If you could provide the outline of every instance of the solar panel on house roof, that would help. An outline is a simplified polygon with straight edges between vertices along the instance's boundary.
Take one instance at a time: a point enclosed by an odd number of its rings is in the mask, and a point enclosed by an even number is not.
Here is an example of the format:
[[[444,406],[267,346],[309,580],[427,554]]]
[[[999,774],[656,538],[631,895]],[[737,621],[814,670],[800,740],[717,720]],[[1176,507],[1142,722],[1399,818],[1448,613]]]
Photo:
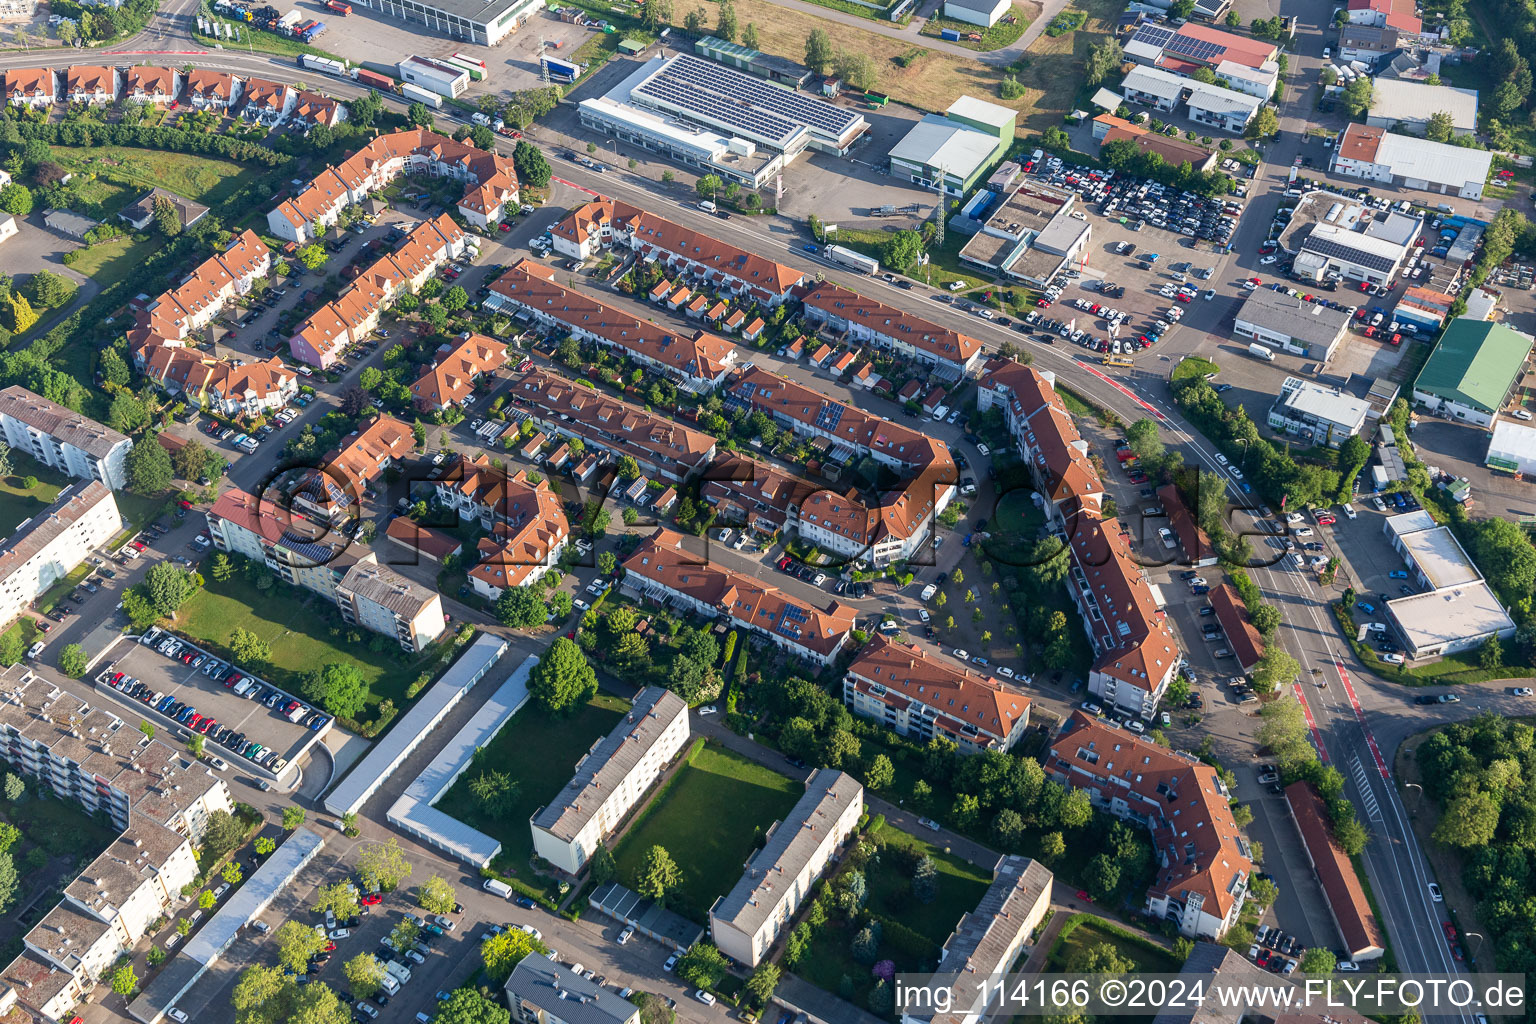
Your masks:
[[[840,420],[844,407],[836,403],[824,403],[818,414],[816,421],[816,426],[821,429],[828,430],[835,430]]]
[[[632,92],[674,105],[684,111],[693,111],[728,124],[739,124],[767,137],[787,141],[798,128],[808,126],[837,137],[853,125],[861,115],[854,111],[842,108],[774,86],[755,78],[688,55],[680,55]]]
[[[1166,51],[1210,63],[1215,63],[1221,54],[1226,52],[1226,47],[1210,41],[1174,34],[1165,47]]]
[[[1303,245],[1304,249],[1326,257],[1346,260],[1371,270],[1383,273],[1390,272],[1394,262],[1385,257],[1367,252],[1326,239],[1310,237]]]

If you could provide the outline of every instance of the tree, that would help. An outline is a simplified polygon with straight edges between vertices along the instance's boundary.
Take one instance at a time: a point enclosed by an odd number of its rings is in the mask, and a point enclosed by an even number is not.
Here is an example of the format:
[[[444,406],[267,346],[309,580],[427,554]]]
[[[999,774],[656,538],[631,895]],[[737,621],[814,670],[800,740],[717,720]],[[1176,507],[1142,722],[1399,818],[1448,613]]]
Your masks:
[[[781,976],[781,970],[776,964],[765,960],[746,981],[745,987],[757,1006],[762,1007],[766,1006],[774,993]]]
[[[742,37],[742,45],[750,49],[756,50],[760,49],[760,41],[758,31],[754,23],[749,22],[743,30]]]
[[[1308,948],[1299,960],[1298,969],[1305,974],[1330,975],[1334,973],[1337,967],[1337,957],[1329,950],[1320,946],[1314,946]]]
[[[253,847],[257,855],[264,858],[274,852],[276,845],[274,840],[269,837],[263,836],[258,836],[253,843]]]
[[[707,174],[700,177],[696,183],[696,191],[699,196],[705,199],[712,199],[719,193],[722,187],[722,181],[717,175]]]
[[[1300,667],[1296,660],[1277,643],[1271,643],[1266,646],[1264,653],[1250,675],[1255,692],[1270,693],[1278,686],[1296,680],[1300,673]]]
[[[23,294],[14,293],[9,296],[7,317],[8,329],[15,334],[23,334],[38,322],[39,317]]]
[[[386,843],[372,843],[363,848],[357,859],[356,868],[360,879],[370,888],[375,887],[384,891],[391,891],[411,874],[411,867],[400,848],[397,839],[392,837]]]
[[[922,257],[922,248],[921,237],[917,231],[909,229],[903,229],[889,236],[881,248],[881,261],[888,266],[898,270],[905,270],[917,262]]]
[[[1279,132],[1279,123],[1278,118],[1273,107],[1267,105],[1260,108],[1256,115],[1246,128],[1244,134],[1246,138],[1258,140],[1272,137]]]
[[[402,918],[389,933],[389,939],[396,949],[405,949],[414,946],[420,937],[421,927],[416,921]]]
[[[894,780],[894,767],[889,757],[884,754],[879,754],[866,765],[864,771],[864,780],[866,788],[876,793],[890,786]]]
[[[1004,808],[995,815],[991,830],[994,841],[1005,850],[1016,847],[1025,832],[1025,823],[1021,815],[1011,808]]]
[[[1121,955],[1115,946],[1108,942],[1098,942],[1069,957],[1066,970],[1074,974],[1122,975],[1135,970],[1137,965],[1128,958]]]
[[[381,989],[386,972],[376,957],[371,953],[364,952],[353,957],[344,964],[343,971],[351,991],[358,999],[369,999]]]
[[[171,562],[159,562],[151,568],[144,579],[151,605],[163,616],[172,616],[189,599],[196,588],[192,575]]]
[[[1195,4],[1194,0],[1174,0],[1169,10],[1170,18],[1187,20],[1193,16]]]
[[[698,942],[692,946],[676,964],[675,969],[678,976],[689,983],[702,988],[714,988],[728,972],[729,966],[724,956],[716,946],[707,942]]]
[[[165,195],[156,195],[153,204],[153,220],[157,230],[166,238],[174,238],[180,234],[183,228],[182,222],[174,204]]]
[[[530,695],[545,711],[553,715],[571,714],[593,697],[597,690],[597,677],[580,648],[568,638],[559,637],[546,650],[530,674],[528,687]]]
[[[640,992],[635,994],[632,998],[639,1010],[639,1024],[675,1024],[676,1013],[663,998],[651,993]],[[786,957],[790,956],[788,951],[793,942],[794,934],[786,945]]]
[[[481,955],[488,975],[499,984],[503,983],[517,963],[530,954],[547,952],[546,947],[537,939],[520,929],[512,928],[481,943]]]
[[[1439,842],[1470,849],[1486,846],[1494,837],[1500,817],[1499,803],[1492,795],[1482,791],[1473,791],[1456,797],[1447,803],[1439,823],[1432,836]]]
[[[340,718],[354,719],[364,708],[371,693],[370,686],[357,665],[349,663],[333,663],[307,673],[301,683],[301,693],[311,701],[322,704],[330,713]]]
[[[442,296],[440,303],[443,307],[451,312],[456,312],[462,310],[468,305],[469,299],[468,294],[462,286],[456,284]]]
[[[323,247],[317,243],[311,243],[298,249],[295,255],[305,268],[312,271],[317,270],[328,262],[330,256]]]
[[[1427,137],[1432,141],[1443,143],[1450,143],[1454,135],[1454,121],[1452,115],[1446,111],[1440,111],[1432,114],[1427,124]]]
[[[245,664],[258,664],[267,662],[271,655],[270,646],[256,634],[242,627],[236,627],[232,633],[228,645],[233,657],[237,662]]]
[[[1361,116],[1369,109],[1373,92],[1373,83],[1369,77],[1362,75],[1351,81],[1344,89],[1344,104],[1345,108],[1351,116]]]
[[[296,973],[306,973],[310,960],[321,952],[328,941],[325,935],[310,925],[291,920],[279,926],[274,936],[278,949],[278,961],[280,966],[291,969]]]
[[[1040,852],[1042,859],[1049,863],[1055,861],[1065,854],[1066,850],[1065,840],[1061,832],[1050,832],[1041,837]]]
[[[127,477],[130,489],[142,495],[154,495],[165,491],[172,483],[174,472],[169,454],[152,433],[147,433],[134,443],[126,458]]]
[[[282,827],[288,831],[293,831],[303,824],[306,818],[306,813],[303,808],[295,805],[289,805],[282,810]]]
[[[652,0],[644,6],[641,15],[643,28],[652,33],[659,34],[660,30],[670,24],[673,14],[672,0]]]
[[[217,810],[210,813],[204,828],[201,853],[208,860],[217,860],[233,850],[243,838],[243,832],[240,825],[228,811]]]
[[[811,30],[806,41],[804,64],[815,74],[824,75],[831,64],[834,54],[834,49],[830,36],[827,31],[821,28]]]
[[[15,896],[19,887],[19,877],[10,853],[0,854],[0,913],[6,912],[14,901]]]
[[[85,674],[88,662],[88,656],[80,644],[72,643],[63,648],[58,660],[59,669],[67,675],[73,678],[80,678]]]
[[[449,998],[439,1003],[433,1018],[435,1024],[510,1024],[511,1015],[508,1009],[489,999],[478,989],[461,988],[451,991]]]
[[[684,29],[689,35],[696,36],[700,34],[704,24],[705,16],[703,10],[698,7],[686,14],[684,20]]]
[[[211,909],[217,901],[212,892],[212,891],[204,889],[197,897],[196,904],[198,908],[205,911]]]
[[[346,882],[338,882],[333,884],[322,886],[318,889],[313,909],[318,913],[329,911],[339,918],[343,919],[356,916],[362,911],[359,897],[353,886]]]
[[[911,883],[912,893],[919,903],[926,905],[932,903],[938,895],[936,866],[930,856],[924,855],[913,868]]]
[[[619,460],[617,469],[620,479],[627,483],[632,482],[640,476],[642,471],[636,459],[630,455],[625,455]]]
[[[40,270],[33,275],[27,284],[26,293],[33,303],[50,308],[58,308],[68,303],[77,291],[77,286],[67,278],[48,270]]]
[[[25,643],[19,630],[15,631],[9,631],[0,636],[0,665],[9,667],[20,661],[24,655],[25,649]]]
[[[527,587],[509,587],[503,590],[494,607],[497,618],[505,626],[525,629],[532,628],[544,622],[547,615],[546,607],[536,591]]]
[[[1121,65],[1124,55],[1122,46],[1118,39],[1112,37],[1091,48],[1084,66],[1084,79],[1087,84],[1096,86],[1102,83],[1107,76]]]
[[[25,784],[22,779],[13,773],[7,772],[4,777],[3,788],[3,794],[6,801],[14,803],[20,800],[25,793]]]
[[[24,217],[32,212],[34,202],[31,190],[24,185],[13,183],[0,188],[0,210],[18,217]]]
[[[189,440],[171,455],[172,466],[176,477],[190,481],[197,481],[206,474],[211,475],[211,468],[218,457],[197,440]]]
[[[110,981],[110,987],[113,993],[126,998],[130,996],[138,990],[138,978],[131,964],[124,964],[113,971]]]
[[[431,875],[417,888],[417,901],[419,906],[430,913],[442,915],[453,913],[458,904],[455,891],[450,883],[440,875]]]
[[[738,23],[733,3],[729,0],[721,0],[717,15],[716,36],[730,42],[735,42],[738,32]]]
[[[833,61],[833,72],[848,85],[860,91],[869,91],[878,84],[878,69],[870,53],[839,51]]]
[[[655,900],[658,905],[664,906],[669,893],[682,883],[681,871],[667,850],[659,845],[653,845],[646,854],[638,875],[636,889],[641,896]]]
[[[1119,884],[1121,870],[1119,865],[1111,856],[1101,853],[1089,860],[1084,877],[1084,883],[1092,895],[1097,899],[1107,898]]]
[[[518,783],[507,773],[488,768],[470,781],[469,786],[472,793],[486,808],[492,815],[499,815],[507,811],[515,799]]]
[[[599,842],[589,858],[587,868],[591,879],[595,884],[600,885],[612,880],[617,874],[617,867],[612,854],[604,843]]]
[[[1249,897],[1254,903],[1264,907],[1271,906],[1278,897],[1278,888],[1270,879],[1254,878],[1250,881],[1249,890]]]
[[[224,552],[218,552],[213,557],[210,564],[210,573],[216,582],[225,582],[232,578],[234,571],[234,564]]]

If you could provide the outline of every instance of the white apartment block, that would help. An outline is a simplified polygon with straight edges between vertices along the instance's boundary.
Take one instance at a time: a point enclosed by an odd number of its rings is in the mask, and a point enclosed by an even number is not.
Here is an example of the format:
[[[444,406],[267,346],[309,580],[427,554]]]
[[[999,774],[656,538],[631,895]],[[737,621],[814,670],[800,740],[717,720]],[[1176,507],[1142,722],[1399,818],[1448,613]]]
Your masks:
[[[91,552],[123,530],[123,519],[112,494],[101,482],[93,481],[67,486],[50,506],[16,527],[9,537],[0,542],[0,623],[12,622],[38,596],[84,561]]]
[[[397,639],[402,649],[412,653],[420,652],[443,632],[445,621],[440,595],[375,562],[358,562],[349,569],[337,587],[336,599],[344,620]]]
[[[233,812],[233,801],[224,781],[171,746],[148,738],[111,711],[95,707],[17,665],[0,676],[0,756],[12,770],[50,788],[56,796],[79,804],[89,813],[105,813],[123,833],[65,888],[64,899],[24,936],[24,951],[0,972],[0,1012],[9,1013],[18,1006],[46,1019],[66,1020],[117,960],[145,935],[151,922],[169,910],[198,872],[194,849],[213,811]]]
[[[769,830],[764,846],[749,859],[744,874],[731,891],[717,900],[710,912],[711,937],[723,954],[750,968],[755,968],[764,958],[843,843],[856,829],[864,808],[862,786],[849,774],[825,768],[814,771],[806,783],[806,793],[784,819]]]
[[[335,602],[337,598],[337,586],[350,568],[359,561],[377,561],[372,551],[359,545],[346,545],[339,533],[313,527],[305,520],[288,516],[275,504],[269,501],[261,503],[253,496],[236,488],[223,493],[207,515],[210,536],[215,547],[222,552],[242,555],[265,566],[286,582],[318,593]],[[312,529],[321,535],[318,540],[307,536],[305,531]]]
[[[535,853],[572,876],[580,872],[598,844],[621,823],[627,813],[640,802],[668,764],[682,751],[690,736],[687,705],[677,694],[653,685],[639,692],[628,715],[609,735],[598,740],[577,764],[575,775],[556,798],[530,818]]]
[[[0,425],[4,442],[13,449],[26,453],[38,461],[77,479],[101,481],[111,491],[126,487],[126,456],[133,442],[126,436],[17,385],[0,390]]]

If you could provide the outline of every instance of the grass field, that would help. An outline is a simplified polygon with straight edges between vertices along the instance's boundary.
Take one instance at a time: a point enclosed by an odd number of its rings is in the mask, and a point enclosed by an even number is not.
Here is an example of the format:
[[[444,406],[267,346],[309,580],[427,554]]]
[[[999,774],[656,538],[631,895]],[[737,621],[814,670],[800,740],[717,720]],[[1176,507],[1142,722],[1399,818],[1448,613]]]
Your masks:
[[[632,885],[647,853],[654,844],[666,848],[680,868],[684,879],[675,902],[669,897],[669,909],[702,922],[713,902],[735,884],[758,841],[772,823],[783,818],[805,791],[799,783],[723,749],[707,746],[679,770],[644,815],[624,837],[614,852],[620,881]]]
[[[146,257],[156,250],[158,243],[152,240],[136,240],[125,237],[105,242],[79,250],[81,256],[69,265],[71,269],[94,280],[103,289],[113,286],[139,266]]]
[[[180,610],[171,628],[218,651],[224,651],[232,631],[239,626],[254,632],[271,646],[272,668],[266,673],[273,683],[291,690],[308,670],[334,663],[355,665],[372,687],[369,709],[358,716],[360,721],[374,717],[371,709],[387,697],[400,709],[406,705],[405,689],[426,666],[422,657],[409,657],[396,647],[377,654],[367,645],[372,634],[359,627],[345,627],[332,607],[326,606],[320,596],[278,580],[264,592],[238,573],[223,583],[215,580],[206,565],[201,568],[206,583]],[[363,643],[350,643],[345,635],[349,628],[361,633]],[[333,624],[344,626],[340,636],[330,637],[329,630]]]
[[[45,508],[54,501],[67,482],[62,478],[27,459],[25,468],[18,474],[0,477],[0,535],[7,534],[16,526]],[[29,473],[35,476],[35,484],[30,487],[24,486],[24,477]]]
[[[81,174],[105,172],[115,177],[127,179],[144,188],[159,187],[210,206],[215,206],[227,199],[239,185],[239,178],[246,170],[240,163],[218,158],[124,147],[102,146],[88,149],[63,146],[52,146],[53,158],[69,171]],[[131,195],[128,201],[139,198]]]
[[[980,26],[936,15],[927,19],[921,31],[921,35],[938,38],[943,29],[954,29],[962,35],[960,40],[952,40],[956,45],[983,52],[1002,49],[1016,42],[1030,24],[1040,16],[1042,4],[1032,1],[1015,3],[1012,8],[1013,22],[1000,21],[990,28],[982,30]],[[965,38],[968,34],[980,32],[981,41],[972,41]]]
[[[501,815],[488,814],[468,786],[477,773],[472,766],[435,806],[440,810],[502,841],[503,849],[497,865],[499,871],[518,875],[533,884],[527,868],[533,853],[529,817],[556,796],[572,776],[575,763],[599,737],[611,731],[629,705],[622,699],[601,693],[572,716],[556,720],[530,704],[517,713],[485,748],[487,763],[517,780],[518,790],[512,806]]]
[[[1087,15],[1080,28],[1055,37],[1041,33],[1012,71],[1019,83],[1025,87],[1025,94],[1016,101],[1001,101],[992,96],[982,97],[1020,110],[1019,128],[1038,131],[1051,126],[1060,126],[1062,116],[1075,106],[1079,91],[1087,91],[1082,82],[1081,70],[1090,49],[1107,38],[1114,29],[1124,6],[1109,0],[1076,0],[1064,13],[1075,11]]]
[[[1134,962],[1138,971],[1170,973],[1178,972],[1181,965],[1171,952],[1162,950],[1147,940],[1126,937],[1107,927],[1101,925],[1086,915],[1077,915],[1081,920],[1069,921],[1060,934],[1048,957],[1047,970],[1064,971],[1069,963],[1084,951],[1101,943],[1109,943],[1122,956]]]

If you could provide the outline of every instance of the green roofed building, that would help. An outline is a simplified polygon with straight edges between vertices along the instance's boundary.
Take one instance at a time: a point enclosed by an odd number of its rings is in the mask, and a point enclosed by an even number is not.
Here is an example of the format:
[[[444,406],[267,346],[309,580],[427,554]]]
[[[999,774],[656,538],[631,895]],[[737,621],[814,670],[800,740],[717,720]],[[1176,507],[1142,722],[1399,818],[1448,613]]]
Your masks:
[[[1412,392],[1415,404],[1445,418],[1485,427],[1490,425],[1509,397],[1536,342],[1532,337],[1504,325],[1461,317],[1451,322],[1420,374]]]
[[[947,193],[957,196],[967,195],[1003,159],[1015,136],[1017,111],[970,96],[960,96],[942,116],[930,114],[921,119],[889,152],[891,175],[933,189],[942,178]]]

